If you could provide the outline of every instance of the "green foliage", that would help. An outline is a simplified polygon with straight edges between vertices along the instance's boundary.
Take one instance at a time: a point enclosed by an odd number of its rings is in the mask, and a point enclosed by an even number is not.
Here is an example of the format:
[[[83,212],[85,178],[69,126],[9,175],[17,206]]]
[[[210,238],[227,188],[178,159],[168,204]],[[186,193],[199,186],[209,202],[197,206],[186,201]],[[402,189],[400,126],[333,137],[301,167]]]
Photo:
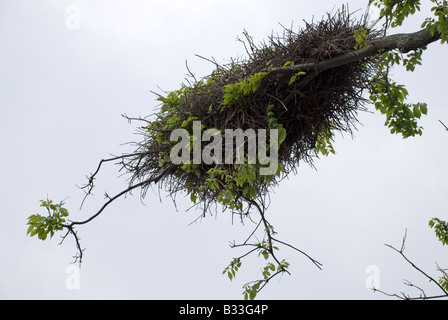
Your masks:
[[[297,72],[291,76],[290,80],[288,84],[291,85],[300,78],[300,76],[307,74],[305,73],[307,72],[299,71]],[[284,63],[283,67],[285,67],[290,66],[291,68],[294,67],[294,62],[292,61],[288,61]]]
[[[445,0],[441,1],[430,0],[436,5],[430,9],[433,13],[434,17],[427,17],[423,23],[422,22],[422,27],[430,30],[431,34],[434,35],[436,31],[440,34],[442,44],[448,42],[448,1]]]
[[[413,72],[415,69],[416,65],[422,65],[422,55],[425,48],[419,48],[407,54],[407,57],[402,60],[403,64],[403,66],[405,66],[407,71],[409,71]]]
[[[389,69],[396,65],[401,65],[405,67],[407,71],[413,72],[416,66],[422,64],[422,55],[426,47],[418,48],[408,53],[404,56],[400,53],[395,51],[383,53],[378,62],[378,75],[372,80],[371,87],[370,98],[375,105],[376,109],[386,116],[386,120],[385,125],[391,129],[391,133],[401,134],[405,138],[417,135],[422,135],[422,127],[418,125],[417,120],[428,113],[427,105],[423,103],[410,104],[405,102],[408,95],[408,93],[404,86],[396,83],[389,78]],[[375,0],[374,5],[381,9],[380,15],[386,18],[387,23],[387,27],[395,27],[402,26],[406,18],[421,10],[420,1],[416,0],[396,1],[398,0]],[[422,28],[427,28],[434,35],[436,31],[440,34],[442,44],[448,41],[448,1],[442,1],[430,0],[436,5],[431,8],[433,16],[427,17],[422,24]],[[359,33],[355,35],[361,41],[362,35]]]
[[[305,72],[300,71],[296,73],[290,78],[290,80],[288,84],[291,85],[298,79],[299,79],[301,75],[305,75],[307,73]]]
[[[414,14],[418,11],[420,11],[420,0],[408,0],[404,1],[398,0],[374,0],[374,5],[381,9],[380,15],[389,19],[390,26],[394,28],[402,25],[405,19],[409,16]]]
[[[181,87],[181,88],[168,93],[166,97],[160,96],[156,99],[162,102],[163,104],[161,108],[162,113],[163,112],[175,112],[181,100],[185,97],[186,91],[186,87]]]
[[[269,72],[260,72],[253,75],[249,78],[245,79],[233,84],[229,84],[224,86],[224,92],[225,92],[222,103],[223,107],[230,106],[238,105],[242,100],[246,96],[257,91],[260,84],[262,80],[265,76],[269,74]]]
[[[330,130],[325,130],[321,129],[318,133],[316,145],[316,154],[321,154],[327,157],[330,153],[335,154],[335,151],[333,146],[332,143],[334,140],[334,134],[335,133]]]
[[[236,273],[241,266],[242,264],[240,260],[241,259],[236,258],[231,261],[231,263],[223,270],[222,274],[227,274],[228,277],[231,281],[235,278],[236,274]]]
[[[28,224],[27,235],[33,236],[37,235],[39,239],[44,240],[47,238],[48,234],[50,234],[50,238],[54,236],[55,231],[59,231],[63,229],[63,224],[65,223],[66,219],[65,219],[69,214],[67,209],[63,207],[64,202],[60,202],[59,204],[55,204],[52,200],[40,200],[41,204],[40,206],[46,208],[48,212],[48,216],[43,216],[39,214],[34,214],[28,217]]]
[[[439,283],[442,287],[444,290],[448,291],[448,276],[445,275],[439,278]]]
[[[288,269],[289,263],[283,260],[276,266],[273,262],[267,262],[265,266],[263,267],[262,272],[263,279],[258,280],[247,283],[243,286],[244,291],[242,293],[245,300],[254,300],[259,292],[263,287],[265,285],[277,274],[284,272]],[[265,260],[269,259],[270,255],[268,250],[263,250],[259,253],[262,254]]]
[[[287,135],[286,130],[283,126],[284,125],[279,124],[274,111],[274,105],[270,104],[267,108],[267,120],[270,128],[273,129],[277,129],[278,131],[278,144],[279,148],[280,146],[283,142],[285,140],[286,136]]]
[[[442,220],[438,218],[433,218],[428,223],[430,228],[433,228],[438,239],[442,244],[443,245],[447,245],[448,243],[448,222]],[[444,290],[448,291],[448,277],[445,273],[443,276],[438,279],[439,283]]]
[[[389,127],[391,133],[400,133],[404,139],[416,135],[422,135],[422,128],[417,123],[417,119],[420,119],[422,114],[426,115],[428,111],[425,103],[410,104],[405,102],[408,95],[408,92],[404,86],[396,83],[389,79],[377,79],[371,83],[371,92],[370,99],[375,105],[376,109],[386,116],[385,126]]]
[[[275,276],[284,272],[290,273],[288,271],[289,263],[283,259],[282,261],[277,260],[274,254],[274,250],[279,250],[278,247],[274,246],[272,240],[272,236],[276,234],[272,225],[268,224],[268,226],[265,230],[265,234],[268,235],[266,240],[252,244],[243,244],[243,246],[250,246],[254,247],[250,252],[242,256],[243,257],[233,259],[229,265],[223,270],[222,274],[226,274],[230,280],[234,279],[238,270],[241,266],[241,259],[252,252],[258,251],[258,256],[262,256],[266,262],[266,264],[262,270],[262,279],[257,280],[246,283],[243,287],[244,291],[242,293],[245,300],[253,300],[261,289]]]
[[[416,65],[421,65],[423,48],[419,48],[414,51],[407,54],[406,58],[403,58],[401,54],[397,52],[389,52],[383,53],[377,63],[378,71],[377,75],[371,80],[370,95],[370,99],[374,104],[376,109],[386,116],[385,126],[389,127],[392,134],[401,134],[403,138],[412,137],[418,135],[422,135],[422,127],[418,125],[417,120],[420,119],[422,114],[427,115],[428,109],[425,103],[410,104],[406,102],[408,96],[408,92],[404,85],[397,84],[389,78],[389,69],[396,65],[401,65],[405,66],[407,71],[414,71]]]
[[[434,218],[430,220],[428,224],[429,224],[430,228],[433,228],[437,237],[442,244],[443,245],[447,245],[448,243],[448,222],[441,220],[437,218]]]
[[[355,50],[360,49],[364,47],[366,42],[368,38],[367,30],[365,28],[361,28],[359,29],[354,31],[354,36],[356,43],[355,47],[354,48]]]

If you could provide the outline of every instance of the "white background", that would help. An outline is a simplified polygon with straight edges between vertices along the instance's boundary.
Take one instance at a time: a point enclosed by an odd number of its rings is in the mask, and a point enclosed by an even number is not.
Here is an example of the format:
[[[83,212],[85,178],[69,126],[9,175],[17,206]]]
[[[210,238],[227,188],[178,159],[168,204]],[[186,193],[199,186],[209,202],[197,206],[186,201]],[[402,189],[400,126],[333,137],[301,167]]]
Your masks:
[[[225,212],[190,225],[200,212],[188,211],[189,201],[179,196],[176,209],[165,193],[149,192],[143,205],[137,194],[117,201],[92,223],[78,228],[85,255],[79,278],[79,289],[68,289],[66,285],[75,248],[71,237],[59,246],[59,235],[46,242],[26,236],[26,217],[40,210],[38,201],[47,197],[56,201],[65,200],[73,220],[84,220],[102,205],[104,190],[112,195],[126,187],[125,177],[118,178],[117,166],[110,165],[98,176],[95,196],[88,199],[82,211],[77,210],[84,194],[76,186],[86,182],[85,176],[95,170],[99,160],[113,154],[132,151],[132,146],[122,144],[140,139],[135,134],[136,124],[130,124],[120,115],[146,116],[156,111],[157,103],[151,91],[176,90],[186,77],[185,60],[199,77],[213,71],[213,65],[194,56],[213,57],[221,63],[245,54],[244,47],[236,39],[245,28],[258,42],[293,22],[296,28],[303,26],[303,20],[320,19],[325,13],[339,8],[339,1],[232,0],[92,1],[2,0],[0,4],[0,142],[1,148],[0,299],[241,299],[242,284],[261,277],[262,258],[245,260],[233,283],[220,273],[231,260],[245,252],[229,248],[229,241],[244,241],[254,227],[249,223],[242,225]],[[412,73],[394,70],[395,79],[408,87],[411,102],[428,102],[429,114],[422,121],[424,136],[403,140],[384,127],[384,117],[376,112],[359,114],[360,124],[354,138],[338,136],[334,144],[337,154],[315,162],[317,170],[306,165],[275,189],[268,215],[280,238],[302,249],[323,264],[323,270],[318,269],[302,255],[282,246],[279,256],[290,262],[292,275],[274,279],[258,296],[262,299],[382,299],[386,297],[366,288],[368,266],[377,266],[380,289],[388,292],[418,294],[403,285],[404,278],[427,289],[427,294],[440,294],[384,243],[400,247],[405,230],[408,234],[405,253],[422,269],[437,278],[435,261],[447,268],[446,252],[427,225],[432,216],[446,220],[448,176],[448,134],[437,120],[448,122],[446,67],[447,47],[432,43],[424,56],[424,65]],[[70,29],[66,10],[71,4],[79,10],[79,29]],[[365,11],[367,0],[351,0],[348,7],[358,16]],[[403,31],[418,31],[424,15],[410,19]]]

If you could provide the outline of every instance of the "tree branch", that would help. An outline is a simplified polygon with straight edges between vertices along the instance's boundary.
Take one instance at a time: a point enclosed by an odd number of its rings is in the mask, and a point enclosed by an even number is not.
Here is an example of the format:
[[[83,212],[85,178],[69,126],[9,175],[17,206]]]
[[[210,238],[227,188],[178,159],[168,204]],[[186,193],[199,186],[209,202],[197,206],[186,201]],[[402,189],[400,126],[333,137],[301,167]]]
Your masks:
[[[101,214],[106,207],[114,201],[125,194],[137,188],[150,183],[156,183],[170,172],[174,166],[175,165],[170,165],[172,166],[169,166],[158,175],[149,179],[143,181],[139,183],[129,186],[128,188],[124,190],[112,197],[109,197],[109,200],[93,215],[89,218],[83,221],[76,222],[76,221],[72,222],[68,225],[70,226],[79,225],[85,224],[91,221]]]
[[[132,153],[134,154],[129,154],[113,157],[114,158],[103,159],[99,162],[98,166],[95,172],[88,177],[87,176],[88,182],[88,183],[83,186],[78,186],[81,190],[88,189],[87,191],[83,191],[85,192],[85,196],[83,199],[80,206],[81,209],[87,197],[92,194],[92,191],[94,187],[94,181],[101,168],[103,164],[103,163],[108,162],[114,161],[119,159],[123,159],[128,157],[132,157],[145,154],[146,153]]]
[[[430,31],[426,29],[421,30],[413,33],[405,34],[396,34],[371,40],[366,43],[366,46],[361,49],[326,60],[314,63],[308,63],[270,69],[264,71],[270,71],[270,75],[281,74],[289,74],[300,71],[313,71],[319,73],[325,70],[337,67],[374,56],[380,53],[394,50],[398,50],[402,53],[406,53],[413,50],[427,46],[427,45],[440,39],[440,35],[436,30],[433,36]]]
[[[412,297],[402,292],[401,293],[402,297],[396,294],[390,294],[375,288],[373,288],[373,292],[379,292],[388,296],[395,297],[406,300],[423,300],[444,298],[448,298],[448,293],[440,284],[437,280],[430,276],[414,264],[409,258],[405,256],[404,252],[407,233],[406,231],[402,241],[401,249],[399,249],[387,244],[385,245],[388,247],[399,253],[403,258],[407,262],[415,269],[425,276],[431,282],[436,283],[437,287],[441,289],[444,295],[437,295],[427,296],[423,289],[404,279],[404,284],[410,287],[415,287],[421,292],[420,296],[416,297]]]

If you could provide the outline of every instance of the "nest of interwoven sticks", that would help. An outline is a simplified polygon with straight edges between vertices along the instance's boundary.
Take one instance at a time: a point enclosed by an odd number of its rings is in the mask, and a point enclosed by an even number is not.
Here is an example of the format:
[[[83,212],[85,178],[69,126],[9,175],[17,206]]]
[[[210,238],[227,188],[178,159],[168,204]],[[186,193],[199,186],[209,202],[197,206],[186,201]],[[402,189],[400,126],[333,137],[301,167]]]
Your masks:
[[[194,167],[171,163],[166,157],[174,143],[168,143],[171,132],[177,128],[191,129],[191,120],[200,121],[203,129],[215,128],[221,132],[227,129],[272,129],[271,119],[274,114],[276,127],[284,128],[286,135],[278,150],[278,160],[285,175],[296,170],[300,162],[311,163],[316,156],[316,146],[320,137],[328,137],[338,132],[351,134],[356,124],[358,111],[364,110],[365,99],[363,95],[368,88],[371,76],[375,74],[375,58],[371,57],[321,71],[309,68],[302,74],[295,66],[314,64],[353,52],[356,42],[353,33],[361,28],[366,28],[365,19],[355,20],[344,8],[333,15],[329,15],[319,22],[306,23],[298,32],[286,28],[281,35],[269,37],[266,42],[256,45],[247,32],[245,43],[248,59],[235,59],[223,66],[214,61],[216,68],[210,76],[198,80],[193,77],[178,91],[158,96],[162,104],[160,111],[151,120],[145,119],[146,123],[140,132],[143,137],[134,156],[123,158],[123,166],[131,175],[131,183],[140,183],[144,194],[152,181],[162,185],[173,195],[185,191],[194,195],[192,199],[196,204],[201,203],[206,210],[210,203],[223,202],[223,191],[230,188],[231,192],[226,194],[238,200],[250,200],[265,195],[270,187],[278,183],[280,176],[265,178],[256,176],[246,181],[246,185],[232,180],[240,166],[223,163],[208,165],[202,162]],[[249,83],[255,75],[261,77],[254,90],[249,89],[229,103],[224,102],[233,85],[239,83]],[[379,35],[367,29],[369,40]],[[217,169],[227,174],[210,175],[212,171]],[[250,184],[250,190],[245,187]]]

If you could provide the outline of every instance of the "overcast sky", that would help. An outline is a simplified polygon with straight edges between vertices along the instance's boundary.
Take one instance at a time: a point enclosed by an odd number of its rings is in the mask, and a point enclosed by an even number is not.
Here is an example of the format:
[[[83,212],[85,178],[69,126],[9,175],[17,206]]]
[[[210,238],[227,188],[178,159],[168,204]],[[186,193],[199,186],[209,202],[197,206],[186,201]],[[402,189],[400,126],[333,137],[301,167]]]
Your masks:
[[[57,201],[65,199],[73,221],[85,219],[102,205],[104,191],[113,194],[126,187],[125,178],[118,178],[117,166],[109,166],[98,176],[95,196],[88,199],[82,211],[78,209],[84,194],[75,186],[83,184],[102,158],[133,150],[125,143],[139,139],[135,134],[136,124],[130,124],[120,115],[145,116],[153,113],[157,105],[152,91],[177,89],[186,76],[185,59],[198,77],[212,72],[213,65],[197,58],[195,54],[225,62],[232,57],[244,55],[244,47],[236,39],[245,28],[257,42],[283,29],[279,24],[301,26],[304,20],[320,19],[325,12],[338,8],[340,1],[233,0],[91,1],[1,0],[0,5],[0,130],[2,182],[0,208],[0,299],[241,299],[242,284],[260,277],[263,259],[248,259],[233,282],[220,273],[233,258],[245,253],[229,247],[229,241],[244,241],[254,227],[250,223],[240,224],[225,212],[190,225],[200,213],[188,210],[190,202],[179,197],[177,210],[166,194],[149,193],[143,204],[137,194],[118,201],[92,223],[78,228],[85,256],[79,275],[79,288],[70,289],[73,274],[72,256],[76,251],[71,237],[59,246],[59,237],[44,242],[26,236],[26,217],[39,211],[39,200],[48,197]],[[409,289],[402,284],[404,278],[434,293],[427,281],[384,244],[399,246],[407,228],[406,254],[421,268],[437,278],[435,261],[448,268],[446,252],[426,224],[433,217],[447,218],[448,160],[448,134],[437,120],[448,121],[448,110],[446,101],[447,47],[432,43],[424,56],[424,65],[411,74],[395,70],[396,80],[407,85],[411,100],[428,102],[429,114],[422,121],[424,136],[405,140],[389,133],[379,113],[361,113],[355,138],[338,136],[334,145],[337,154],[315,162],[317,170],[303,164],[297,174],[282,182],[273,195],[267,218],[275,227],[279,238],[296,246],[324,264],[321,271],[302,255],[284,246],[278,255],[290,262],[291,276],[276,277],[260,294],[259,299],[381,299],[385,297],[366,288],[367,271],[375,270],[382,291],[398,292]],[[364,9],[368,0],[349,0],[350,10]],[[409,21],[404,31],[417,31],[422,17]]]

